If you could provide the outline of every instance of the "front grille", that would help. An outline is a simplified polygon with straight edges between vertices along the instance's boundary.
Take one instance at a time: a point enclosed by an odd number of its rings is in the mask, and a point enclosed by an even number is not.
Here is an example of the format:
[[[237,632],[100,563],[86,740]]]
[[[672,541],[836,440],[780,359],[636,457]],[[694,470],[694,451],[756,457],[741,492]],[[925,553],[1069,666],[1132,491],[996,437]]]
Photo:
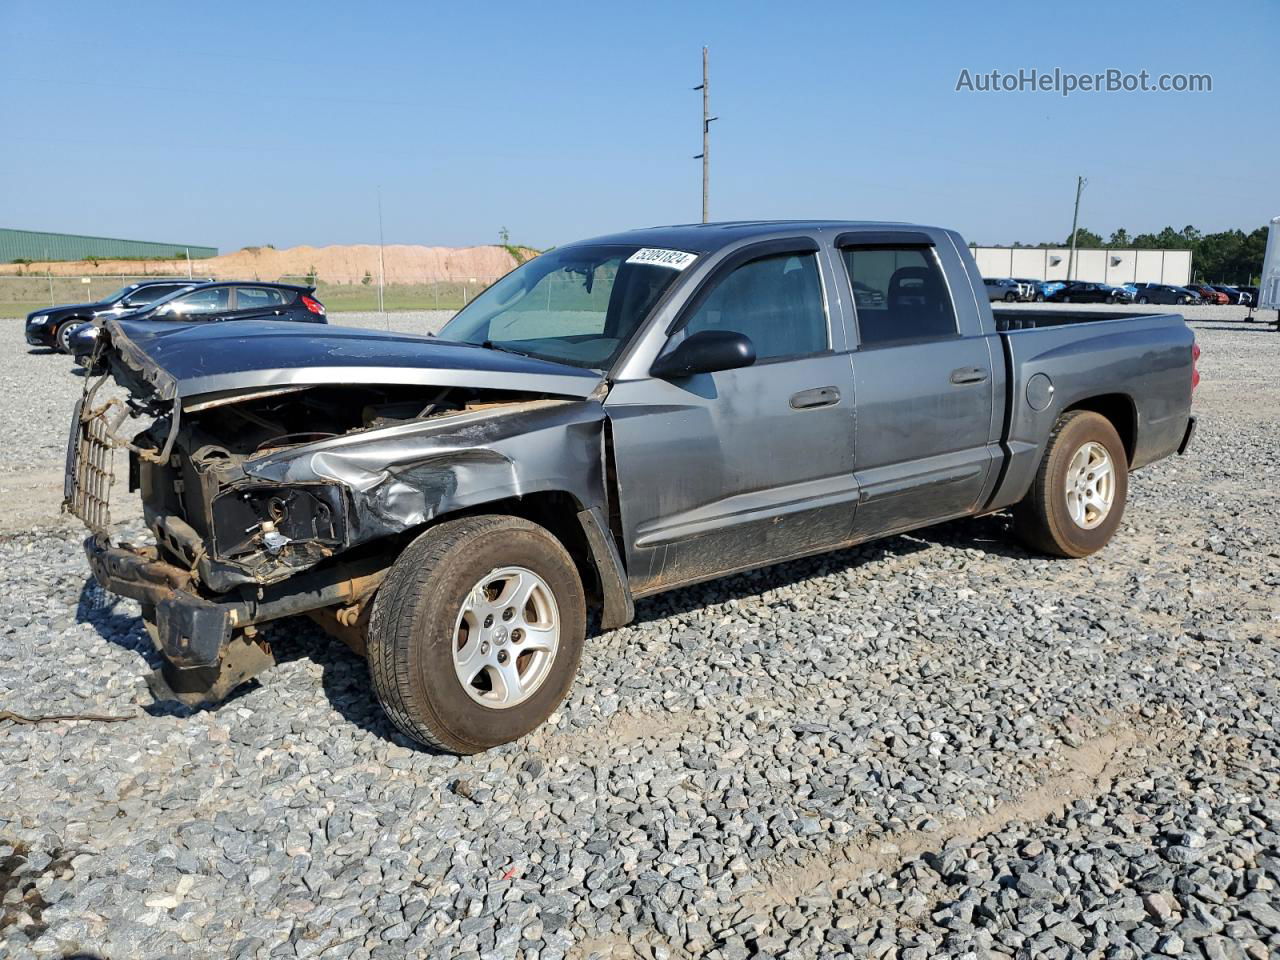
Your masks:
[[[110,490],[113,480],[113,447],[105,420],[105,409],[87,410],[83,399],[76,404],[67,454],[66,473],[64,483],[64,509],[81,519],[95,535],[106,535],[110,522],[109,504]]]

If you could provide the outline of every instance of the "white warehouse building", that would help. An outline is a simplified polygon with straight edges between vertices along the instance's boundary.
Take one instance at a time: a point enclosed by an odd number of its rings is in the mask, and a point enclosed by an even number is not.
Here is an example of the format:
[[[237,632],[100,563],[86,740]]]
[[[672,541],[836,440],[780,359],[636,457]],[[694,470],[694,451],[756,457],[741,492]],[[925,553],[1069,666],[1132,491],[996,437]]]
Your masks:
[[[1176,249],[1092,249],[1077,249],[1070,279],[1116,285],[1133,282],[1146,282],[1183,285],[1191,281],[1192,255],[1190,250]],[[1071,252],[1068,248],[994,247],[970,246],[982,276],[990,278],[1019,278],[1043,280],[1066,280]]]

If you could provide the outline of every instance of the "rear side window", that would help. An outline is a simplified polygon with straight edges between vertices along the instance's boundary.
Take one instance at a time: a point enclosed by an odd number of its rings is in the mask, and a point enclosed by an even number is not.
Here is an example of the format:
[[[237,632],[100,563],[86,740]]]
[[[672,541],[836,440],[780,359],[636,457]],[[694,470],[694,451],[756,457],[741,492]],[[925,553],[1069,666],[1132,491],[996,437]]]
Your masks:
[[[866,346],[921,339],[939,339],[956,336],[958,332],[955,314],[939,264],[931,247],[846,247],[841,251],[853,290],[860,342]],[[861,288],[874,290],[878,296],[870,297],[856,293]]]
[[[282,305],[288,301],[282,290],[271,288],[239,287],[237,291],[237,310],[249,309]]]
[[[718,284],[685,325],[688,334],[708,330],[725,330],[745,334],[753,343],[758,361],[821,353],[829,348],[828,332],[819,274],[815,254],[784,254],[751,261],[734,270]]]

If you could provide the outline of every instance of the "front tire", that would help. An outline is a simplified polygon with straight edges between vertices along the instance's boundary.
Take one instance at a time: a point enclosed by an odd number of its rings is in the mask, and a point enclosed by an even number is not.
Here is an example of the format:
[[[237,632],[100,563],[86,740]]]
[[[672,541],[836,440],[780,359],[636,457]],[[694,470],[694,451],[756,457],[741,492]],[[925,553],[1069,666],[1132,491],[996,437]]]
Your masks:
[[[374,690],[389,718],[406,735],[428,746],[460,754],[471,754],[515,740],[539,726],[563,701],[577,672],[585,636],[586,614],[583,587],[572,557],[546,529],[524,519],[501,515],[484,515],[449,521],[427,530],[402,553],[380,588],[373,604],[368,634],[368,658]]]
[[[1113,425],[1104,417],[1091,411],[1072,411],[1062,415],[1055,426],[1030,492],[1014,509],[1015,532],[1030,548],[1059,557],[1077,558],[1091,555],[1107,544],[1122,520],[1127,494],[1128,459],[1124,446]]]
[[[1011,293],[1007,293],[1004,297],[1004,302],[1009,303],[1014,303],[1017,299],[1016,294]]]
[[[77,319],[72,319],[63,322],[57,329],[54,340],[56,350],[61,353],[66,354],[70,354],[70,347],[69,340],[74,331],[85,322]]]
[[[1137,303],[1142,305],[1146,305],[1149,303],[1149,299],[1146,297],[1140,297],[1137,299]]]

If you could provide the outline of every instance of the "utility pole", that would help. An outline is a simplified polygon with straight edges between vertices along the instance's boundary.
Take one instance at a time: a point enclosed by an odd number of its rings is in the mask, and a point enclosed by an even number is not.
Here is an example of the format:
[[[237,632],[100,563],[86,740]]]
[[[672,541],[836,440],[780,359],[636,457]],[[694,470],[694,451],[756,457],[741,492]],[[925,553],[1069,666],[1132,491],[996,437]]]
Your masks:
[[[693,158],[702,160],[702,223],[709,223],[709,129],[710,123],[719,118],[709,116],[709,80],[708,49],[705,45],[702,49],[703,81],[701,85],[692,89],[702,91],[702,153]]]
[[[1078,226],[1078,216],[1081,194],[1084,187],[1088,182],[1086,177],[1078,176],[1072,227],[1068,268],[1067,275],[1067,281],[1074,280],[1074,270],[1076,254],[1076,242]]]

